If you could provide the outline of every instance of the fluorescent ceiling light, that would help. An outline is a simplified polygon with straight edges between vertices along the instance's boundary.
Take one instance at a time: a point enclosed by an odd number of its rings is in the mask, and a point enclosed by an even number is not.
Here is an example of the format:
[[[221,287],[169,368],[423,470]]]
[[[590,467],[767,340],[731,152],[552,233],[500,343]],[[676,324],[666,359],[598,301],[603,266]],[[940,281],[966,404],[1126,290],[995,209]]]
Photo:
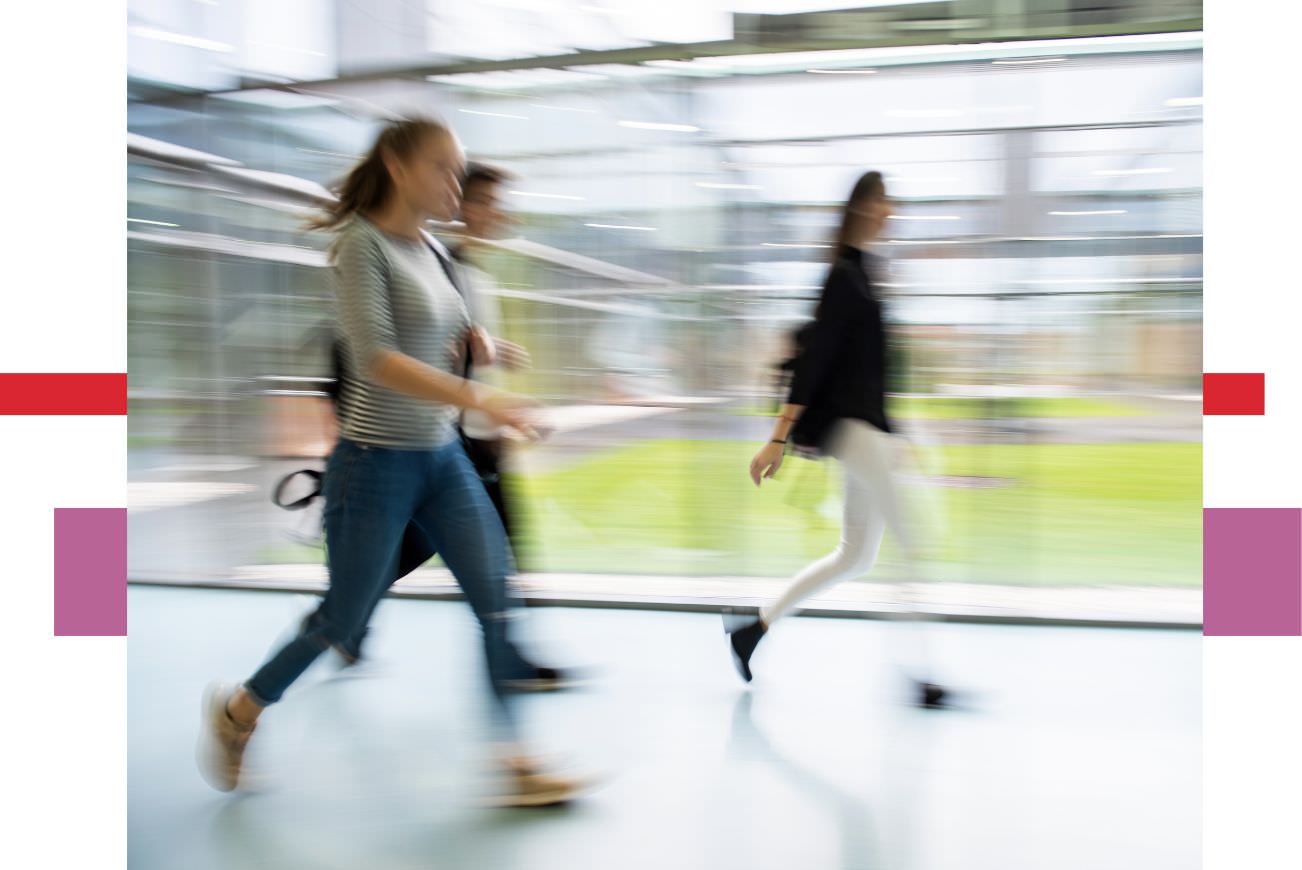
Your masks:
[[[166,31],[158,28],[142,26],[133,26],[128,29],[130,34],[143,38],[215,52],[228,53],[235,51],[235,47],[227,43]]]
[[[158,221],[127,217],[127,223],[134,223],[173,228],[179,227],[179,224],[167,222]]]
[[[1174,98],[1166,100],[1164,104],[1171,107],[1186,107],[1199,106],[1203,105],[1203,96],[1197,96],[1195,97]]]
[[[708,189],[735,190],[760,190],[761,186],[757,185],[730,183],[703,182],[696,182],[696,186]]]
[[[629,225],[616,225],[596,223],[585,223],[585,226],[593,228],[613,229],[620,230],[651,231],[657,231],[655,227]]]
[[[598,73],[571,69],[557,69],[538,68],[511,71],[518,84],[529,87],[536,86],[575,84],[588,83],[594,80],[603,80],[608,78]]]
[[[812,68],[805,71],[810,74],[833,75],[864,75],[875,74],[879,71],[874,68],[854,68],[838,69]]]
[[[473,115],[484,116],[518,120],[529,120],[528,117],[511,114],[491,112],[467,109],[462,108],[457,111]]]
[[[486,73],[466,73],[460,74],[427,76],[426,80],[434,83],[447,84],[476,89],[500,91],[512,89],[519,84],[508,72],[499,71]]]
[[[1154,167],[1152,168],[1142,168],[1111,170],[1096,170],[1092,173],[1097,176],[1102,176],[1115,177],[1170,173],[1174,171],[1171,167]]]
[[[1093,210],[1071,211],[1052,211],[1047,213],[1054,216],[1084,216],[1107,215],[1120,215],[1129,213],[1125,210],[1116,209],[1114,210]]]
[[[969,110],[974,114],[1004,114],[1021,113],[1033,111],[1035,107],[1028,105],[1011,105],[1005,106],[975,107]]]
[[[499,91],[525,90],[542,87],[584,84],[596,79],[604,80],[608,77],[597,73],[570,69],[534,68],[536,69],[504,70],[479,73],[467,73],[427,76],[425,80],[437,83],[484,90]]]
[[[886,114],[891,117],[910,118],[939,118],[958,117],[963,114],[963,110],[959,109],[897,109],[887,111]]]
[[[597,109],[563,106],[547,104],[535,103],[531,106],[550,110],[582,113],[598,113]]]
[[[675,60],[669,59],[664,59],[660,60],[653,60],[641,62],[643,66],[668,69],[700,69],[701,67],[690,61]]]
[[[628,128],[680,132],[700,132],[701,128],[690,125],[653,122],[631,121],[624,120],[618,122],[619,126]]]
[[[1018,59],[997,59],[991,62],[994,65],[1030,65],[1062,62],[1067,61],[1066,57],[1059,56],[1055,57],[1024,58]]]
[[[710,66],[735,69],[742,69],[750,67],[790,66],[801,65],[808,67],[818,67],[820,63],[841,61],[852,62],[863,59],[865,55],[865,50],[833,50],[827,51],[789,52],[714,56],[698,58],[697,63]]]
[[[579,72],[595,77],[636,78],[643,78],[662,74],[653,68],[648,69],[640,64],[594,64],[577,67],[567,67],[566,69],[575,72]]]
[[[508,194],[524,197],[578,201],[582,201],[586,198],[580,196],[542,193],[511,190]]]

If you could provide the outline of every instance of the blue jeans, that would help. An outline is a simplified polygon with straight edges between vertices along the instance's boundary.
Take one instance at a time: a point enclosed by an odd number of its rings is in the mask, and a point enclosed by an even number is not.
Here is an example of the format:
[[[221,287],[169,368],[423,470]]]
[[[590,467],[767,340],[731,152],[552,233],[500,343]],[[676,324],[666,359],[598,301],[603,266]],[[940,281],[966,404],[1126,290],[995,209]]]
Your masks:
[[[401,539],[409,523],[417,525],[454,575],[480,623],[495,707],[508,729],[512,727],[506,700],[505,682],[519,677],[528,666],[509,639],[510,602],[506,582],[513,569],[504,529],[486,491],[459,441],[429,450],[401,450],[364,445],[341,439],[329,458],[324,479],[326,545],[330,584],[319,610],[301,625],[298,635],[272,657],[244,685],[255,702],[265,706],[279,701],[287,688],[332,644],[346,644],[362,635],[372,612],[396,577]]]

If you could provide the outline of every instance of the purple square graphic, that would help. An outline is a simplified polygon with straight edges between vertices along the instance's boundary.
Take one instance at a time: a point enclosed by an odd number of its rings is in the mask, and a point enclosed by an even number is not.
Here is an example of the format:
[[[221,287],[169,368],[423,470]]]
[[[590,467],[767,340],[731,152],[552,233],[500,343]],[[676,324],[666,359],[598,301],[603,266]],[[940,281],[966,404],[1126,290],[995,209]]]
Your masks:
[[[58,636],[125,636],[127,632],[126,568],[127,564],[127,510],[123,508],[58,508],[54,512],[54,634]]]
[[[1302,636],[1302,509],[1233,509],[1209,508],[1204,510],[1204,634],[1208,636]]]

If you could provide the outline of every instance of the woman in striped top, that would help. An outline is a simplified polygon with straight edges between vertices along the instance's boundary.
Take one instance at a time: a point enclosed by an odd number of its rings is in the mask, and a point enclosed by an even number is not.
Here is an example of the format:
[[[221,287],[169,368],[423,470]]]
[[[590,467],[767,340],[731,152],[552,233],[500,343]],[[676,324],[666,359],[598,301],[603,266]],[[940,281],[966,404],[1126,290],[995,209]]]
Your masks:
[[[324,482],[326,539],[330,586],[319,610],[303,623],[296,636],[240,687],[211,686],[204,707],[203,771],[211,784],[224,791],[238,787],[244,749],[262,711],[275,702],[323,651],[361,633],[374,605],[396,577],[400,543],[409,522],[419,527],[450,569],[480,621],[493,694],[499,757],[508,785],[500,802],[517,806],[561,803],[575,794],[576,782],[547,774],[520,748],[505,694],[521,663],[508,638],[506,581],[512,566],[502,525],[456,434],[459,411],[472,409],[500,426],[536,439],[529,401],[456,376],[455,358],[471,324],[443,253],[421,227],[428,218],[450,220],[458,213],[464,154],[452,131],[438,122],[417,118],[390,124],[343,184],[338,201],[317,226],[338,231],[331,253],[336,279],[337,327],[343,351],[339,440],[328,461]],[[477,354],[492,352],[479,341],[471,341]]]

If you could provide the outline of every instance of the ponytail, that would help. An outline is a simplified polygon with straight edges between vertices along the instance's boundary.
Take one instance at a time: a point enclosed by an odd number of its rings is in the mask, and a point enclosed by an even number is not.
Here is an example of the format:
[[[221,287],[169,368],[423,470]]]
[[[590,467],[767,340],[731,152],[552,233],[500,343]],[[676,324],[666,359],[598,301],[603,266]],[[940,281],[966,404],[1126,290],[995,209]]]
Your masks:
[[[358,212],[370,212],[383,207],[392,195],[393,182],[385,163],[385,157],[408,158],[428,134],[451,135],[451,129],[439,121],[423,118],[413,118],[390,123],[384,128],[367,154],[350,172],[339,187],[337,200],[325,208],[324,214],[309,221],[309,228],[328,230],[337,228]]]

